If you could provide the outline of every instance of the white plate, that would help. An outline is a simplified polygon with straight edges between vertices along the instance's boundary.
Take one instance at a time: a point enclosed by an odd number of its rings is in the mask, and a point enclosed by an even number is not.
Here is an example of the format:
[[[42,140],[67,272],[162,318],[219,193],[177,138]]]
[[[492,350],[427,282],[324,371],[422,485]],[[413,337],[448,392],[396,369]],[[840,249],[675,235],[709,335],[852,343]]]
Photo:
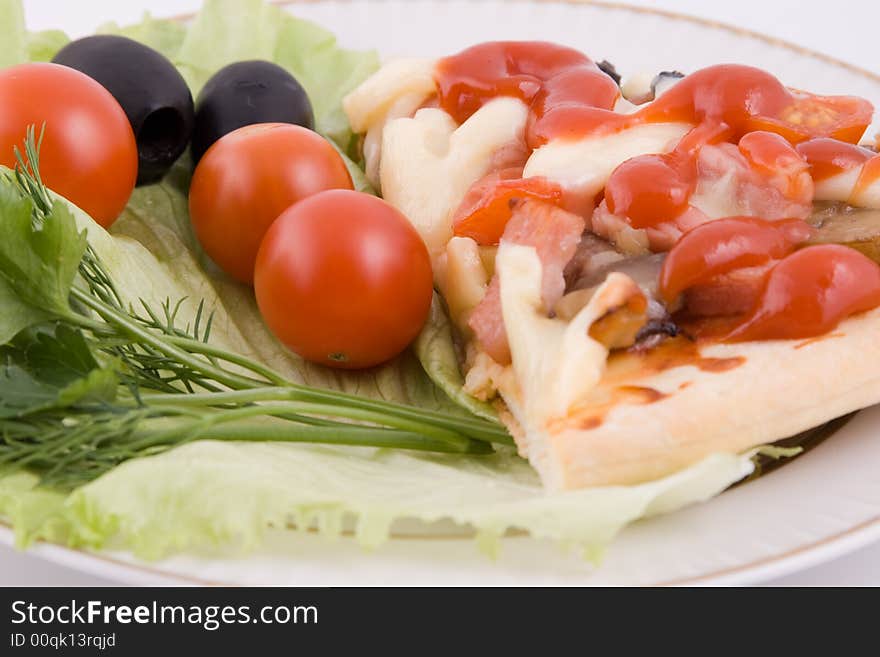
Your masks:
[[[346,537],[334,542],[312,535],[273,530],[259,552],[231,557],[184,555],[145,565],[122,553],[87,554],[52,545],[36,546],[33,553],[52,561],[113,580],[135,583],[207,583],[320,585],[426,585],[485,584],[489,585],[620,584],[739,584],[777,577],[835,558],[880,538],[880,407],[864,412],[813,451],[765,477],[729,491],[707,503],[632,526],[618,536],[600,569],[594,570],[576,556],[563,554],[557,546],[522,537],[506,538],[501,558],[492,562],[478,552],[470,539],[395,539],[375,553],[365,552]],[[546,39],[578,47],[596,59],[610,59],[624,75],[641,70],[691,70],[714,63],[734,61],[756,65],[773,72],[789,85],[824,93],[860,94],[880,106],[880,76],[773,39],[701,20],[618,5],[579,2],[347,1],[291,3],[296,14],[314,19],[333,30],[347,47],[378,48],[385,54],[440,55],[489,39]],[[12,543],[11,531],[0,527],[0,542]]]

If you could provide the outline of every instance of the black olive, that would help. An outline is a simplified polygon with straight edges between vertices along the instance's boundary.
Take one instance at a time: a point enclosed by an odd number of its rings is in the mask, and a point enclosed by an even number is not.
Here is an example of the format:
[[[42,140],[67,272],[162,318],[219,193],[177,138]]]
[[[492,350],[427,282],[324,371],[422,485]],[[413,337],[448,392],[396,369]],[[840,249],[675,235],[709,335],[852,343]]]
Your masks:
[[[621,81],[621,77],[617,71],[615,66],[611,63],[606,60],[603,60],[597,64],[598,68],[607,75],[613,79],[618,86],[620,85]]]
[[[196,104],[195,125],[192,141],[193,163],[197,163],[212,144],[225,135],[244,126],[260,123],[290,123],[314,130],[314,116],[312,106],[305,91],[299,82],[283,68],[268,61],[255,60],[235,63],[225,67],[212,76],[200,93]]]
[[[184,79],[168,59],[158,52],[134,40],[114,35],[96,35],[73,41],[57,53],[52,62],[79,70],[96,80],[114,96],[126,113],[136,137],[139,160],[137,185],[158,182],[185,150],[192,134],[194,119],[194,105],[192,95]]]

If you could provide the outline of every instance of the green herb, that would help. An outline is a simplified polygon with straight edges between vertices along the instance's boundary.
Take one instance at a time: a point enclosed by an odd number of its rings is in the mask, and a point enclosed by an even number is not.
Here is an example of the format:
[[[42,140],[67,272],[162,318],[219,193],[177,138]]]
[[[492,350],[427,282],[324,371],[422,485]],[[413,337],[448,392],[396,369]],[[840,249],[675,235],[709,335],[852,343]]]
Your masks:
[[[497,424],[480,418],[444,414],[292,383],[263,364],[210,344],[212,319],[201,304],[192,325],[180,326],[177,317],[182,300],[168,301],[158,310],[143,302],[136,308],[125,306],[112,279],[63,202],[52,198],[39,175],[39,141],[31,128],[15,169],[0,185],[0,312],[15,317],[15,321],[0,320],[4,345],[0,349],[0,468],[28,468],[41,474],[45,483],[72,488],[96,477],[124,461],[200,439],[324,443],[475,454],[492,453],[491,443],[511,444],[510,436]]]

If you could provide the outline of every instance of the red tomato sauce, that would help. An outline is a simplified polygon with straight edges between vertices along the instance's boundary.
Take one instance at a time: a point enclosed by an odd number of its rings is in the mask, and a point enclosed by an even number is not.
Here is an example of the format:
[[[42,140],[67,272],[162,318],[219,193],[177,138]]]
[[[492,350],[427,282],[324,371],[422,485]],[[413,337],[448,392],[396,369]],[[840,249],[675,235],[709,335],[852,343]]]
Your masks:
[[[784,259],[770,271],[765,281],[760,299],[752,311],[726,339],[730,341],[738,341],[809,338],[825,334],[833,329],[844,319],[854,314],[870,310],[880,305],[880,265],[854,249],[839,245],[816,245],[800,250]]]
[[[846,141],[856,142],[870,123],[873,109],[869,102],[855,97],[825,97],[791,91],[772,75],[754,67],[732,64],[710,66],[689,75],[658,99],[631,115],[616,114],[613,109],[620,95],[617,85],[586,56],[574,49],[546,42],[487,42],[438,61],[435,72],[440,106],[461,124],[488,102],[498,97],[516,97],[529,105],[531,114],[527,142],[533,149],[555,138],[578,138],[592,133],[622,130],[640,123],[680,122],[695,124],[707,123],[724,124],[729,127],[735,140],[756,129],[776,132],[795,144],[813,137],[827,136]]]
[[[854,249],[839,245],[820,245],[797,249],[810,237],[812,229],[801,220],[766,221],[750,217],[736,217],[713,221],[702,225],[685,234],[668,255],[661,272],[659,291],[664,301],[671,303],[687,289],[710,285],[717,280],[722,287],[725,274],[770,264],[766,271],[757,281],[754,301],[749,311],[728,323],[730,327],[723,339],[737,341],[810,338],[825,334],[851,315],[880,306],[880,265]]]
[[[755,217],[731,217],[702,224],[685,234],[667,255],[661,271],[659,287],[660,296],[670,304],[685,290],[693,286],[711,283],[712,279],[735,270],[763,265],[773,260],[779,260],[793,252],[796,246],[809,238],[813,230],[805,222],[795,219],[770,222]]]
[[[797,150],[806,160],[811,168],[811,175],[815,181],[819,182],[865,164],[869,160],[877,155],[869,150],[856,145],[830,138],[817,138],[802,143],[797,146]]]
[[[857,166],[863,167],[853,194],[859,194],[880,179],[880,158],[855,145],[873,118],[873,107],[867,100],[845,96],[820,96],[790,89],[769,73],[753,67],[731,64],[713,66],[691,73],[656,100],[627,115],[613,112],[620,95],[617,85],[586,56],[573,49],[545,42],[492,42],[479,45],[439,61],[435,71],[439,105],[461,124],[493,98],[517,97],[530,108],[525,138],[527,147],[537,149],[552,140],[568,140],[617,132],[648,123],[684,123],[693,127],[671,153],[637,156],[618,166],[608,181],[603,195],[610,213],[624,217],[635,229],[655,227],[674,220],[687,210],[698,179],[697,157],[703,145],[724,142],[735,143],[753,171],[768,180],[788,175],[793,184],[801,184],[793,173],[808,171],[817,182]],[[769,222],[756,218],[737,217],[704,224],[686,234],[669,254],[660,288],[668,301],[688,288],[744,268],[766,266],[767,273],[756,278],[755,305],[729,339],[807,338],[826,332],[848,315],[880,305],[880,266],[851,248],[830,245],[794,250],[811,235],[809,227],[798,219]],[[504,229],[511,199],[523,196],[559,203],[559,191],[540,183],[510,179],[495,181],[458,220],[455,233],[470,235],[482,243],[494,243]],[[787,189],[786,196],[797,197],[798,189]]]
[[[573,49],[546,42],[488,42],[470,48],[457,55],[440,60],[435,70],[440,106],[461,124],[488,102],[498,97],[518,98],[530,106],[531,114],[526,143],[533,149],[562,134],[576,137],[589,132],[609,119],[620,93],[616,83],[585,55]]]
[[[668,221],[672,221],[688,209],[690,197],[695,190],[697,179],[697,154],[703,145],[722,141],[730,135],[729,129],[720,124],[701,124],[685,135],[673,151],[667,154],[649,154],[636,157],[625,162],[613,172],[606,185],[604,198],[611,213],[626,217],[631,226],[636,229],[654,227]]]
[[[674,219],[688,209],[689,199],[694,189],[695,177],[684,167],[677,167],[672,158],[666,155],[645,155],[626,161],[614,171],[606,186],[605,198],[610,212],[626,217],[632,227],[638,229],[652,227]]]

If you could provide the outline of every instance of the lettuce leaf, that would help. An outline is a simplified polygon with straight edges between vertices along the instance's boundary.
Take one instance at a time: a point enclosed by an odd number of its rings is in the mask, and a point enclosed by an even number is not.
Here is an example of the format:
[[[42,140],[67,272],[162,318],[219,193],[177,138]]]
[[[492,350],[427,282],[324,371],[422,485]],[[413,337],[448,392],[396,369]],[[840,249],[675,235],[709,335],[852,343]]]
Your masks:
[[[128,462],[64,499],[45,493],[21,475],[10,483],[0,482],[0,509],[4,509],[3,488],[15,487],[13,515],[31,514],[18,533],[22,541],[40,537],[62,537],[72,546],[98,548],[125,546],[144,559],[155,559],[174,551],[223,548],[248,549],[258,544],[267,526],[312,528],[334,537],[352,520],[356,539],[365,547],[376,547],[388,538],[396,520],[417,519],[429,524],[445,518],[476,530],[476,537],[483,550],[494,555],[505,532],[516,529],[581,548],[586,556],[597,558],[614,535],[626,524],[638,518],[666,512],[713,496],[752,471],[749,457],[718,454],[667,478],[637,486],[594,488],[546,496],[529,464],[508,453],[485,458],[430,456],[383,450],[343,449],[319,446],[220,443],[201,441],[158,456]]]
[[[331,138],[330,142],[336,149],[342,158],[351,176],[353,184],[355,190],[376,196],[378,195],[376,190],[368,180],[364,171],[361,167],[352,160],[351,156],[347,153]]]
[[[186,26],[181,22],[164,19],[156,19],[150,13],[145,13],[141,22],[133,25],[121,27],[117,24],[112,22],[105,23],[98,28],[97,33],[102,34],[113,34],[126,37],[140,42],[156,50],[173,62],[176,58],[187,32]]]
[[[25,26],[24,10],[20,0],[0,0],[0,42],[2,46],[0,50],[0,68],[17,64],[27,60],[27,33]]]
[[[474,414],[483,418],[497,420],[497,414],[491,405],[476,399],[463,390],[464,380],[461,373],[452,335],[452,326],[444,304],[440,297],[435,293],[427,323],[413,345],[413,349],[426,372],[436,386],[449,396],[453,401]]]
[[[30,32],[26,31],[24,12],[21,0],[0,0],[0,67],[1,68],[29,61],[49,61],[69,40],[66,34],[59,30],[49,30],[41,32]]]
[[[61,543],[70,543],[70,532],[72,524],[65,510],[66,496],[60,493],[37,486],[36,476],[22,472],[0,477],[0,514],[9,521],[15,530],[17,545],[23,548],[38,540]]]
[[[29,33],[26,41],[27,53],[27,59],[30,61],[43,62],[49,62],[70,40],[65,32],[58,30],[47,30],[45,31]]]

